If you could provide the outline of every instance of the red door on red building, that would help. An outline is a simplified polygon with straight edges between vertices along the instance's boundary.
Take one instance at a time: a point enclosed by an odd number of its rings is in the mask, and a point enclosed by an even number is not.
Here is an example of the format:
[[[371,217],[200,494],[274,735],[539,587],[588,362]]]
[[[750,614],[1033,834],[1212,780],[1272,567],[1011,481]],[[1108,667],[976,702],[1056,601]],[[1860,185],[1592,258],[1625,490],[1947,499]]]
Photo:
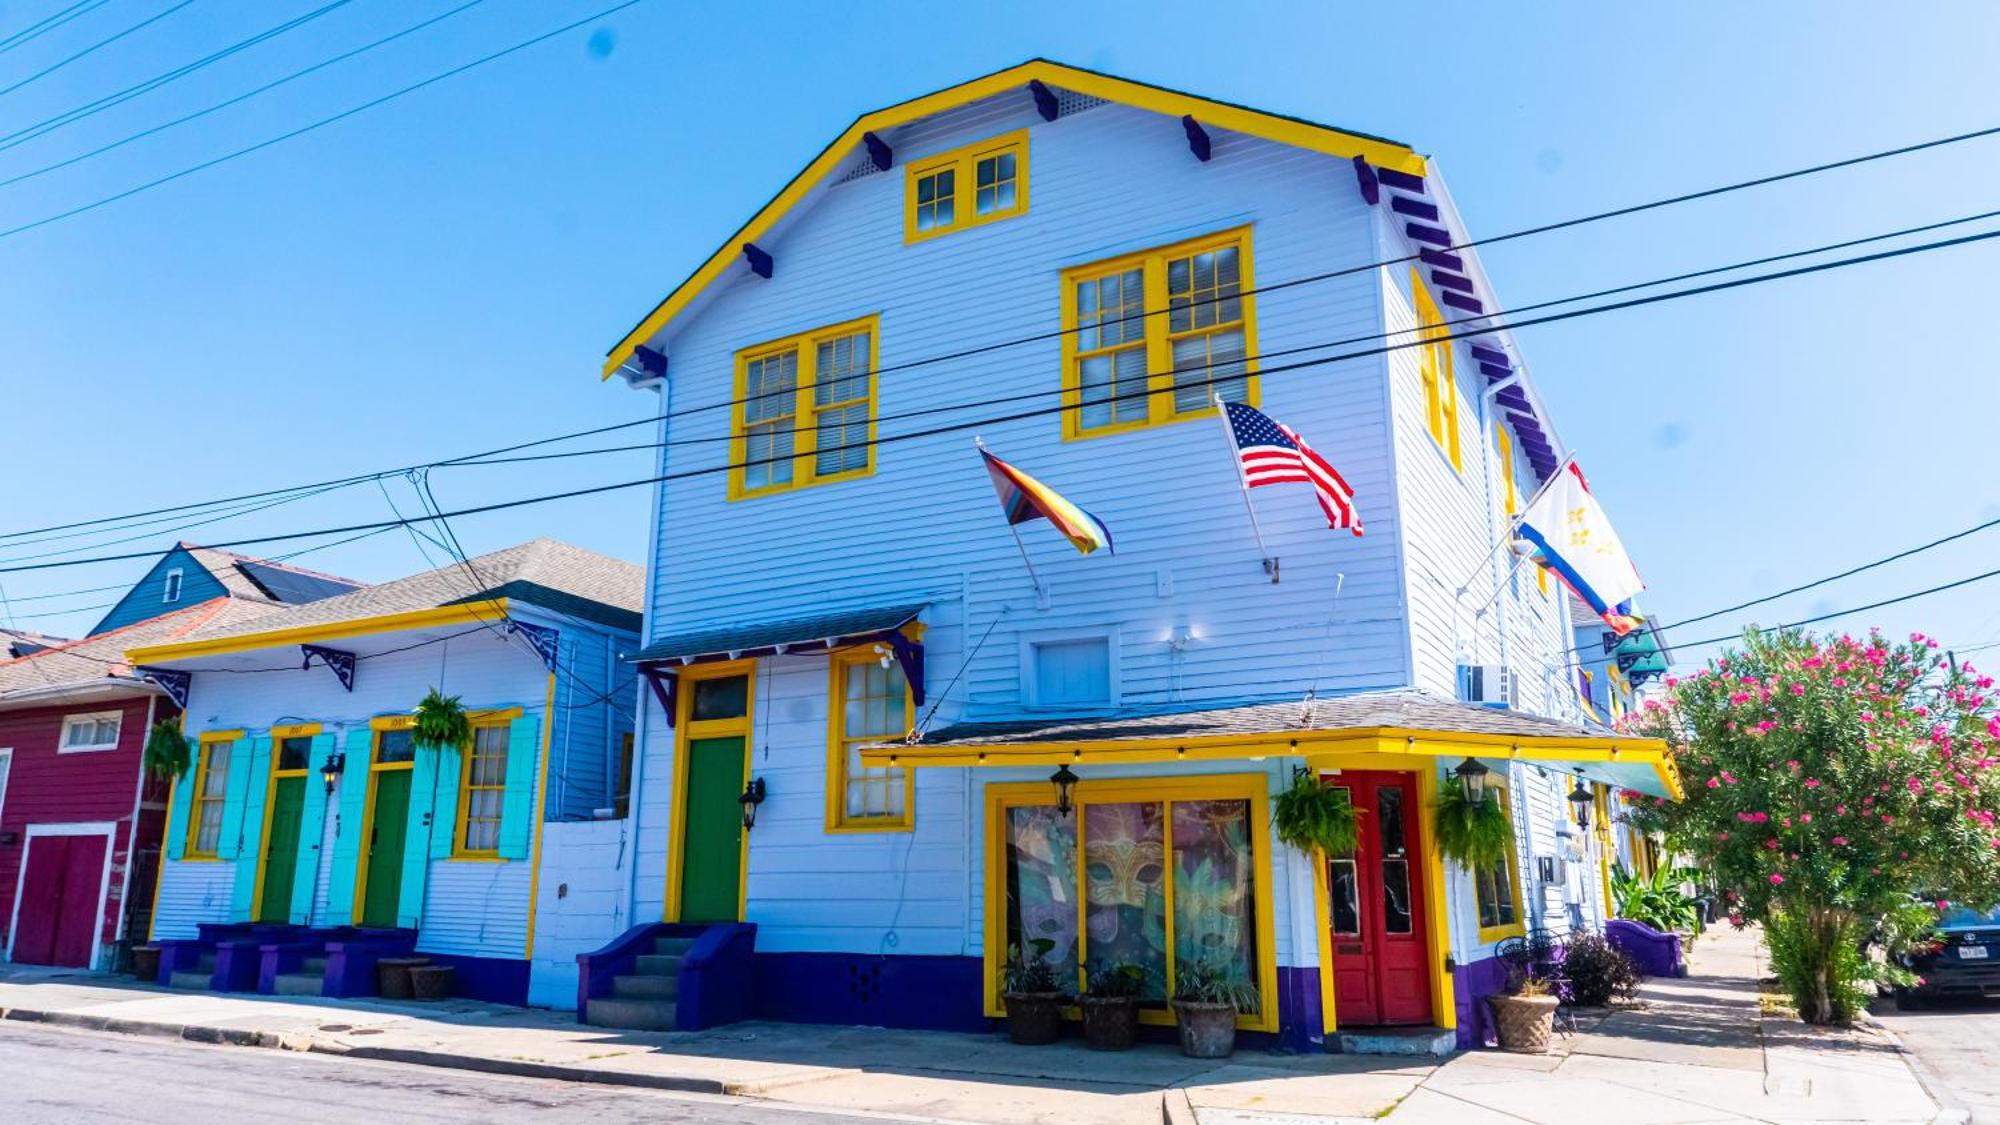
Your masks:
[[[1341,1027],[1432,1023],[1433,1014],[1429,967],[1429,941],[1418,839],[1418,817],[1422,814],[1413,773],[1379,771],[1346,771],[1323,778],[1326,784],[1347,790],[1358,814],[1358,846],[1354,853],[1328,861],[1329,910],[1337,1022]]]
[[[19,892],[18,915],[11,956],[18,963],[88,968],[93,949],[93,934],[104,889],[105,858],[110,838],[101,834],[80,835],[34,835],[29,838],[23,882]]]

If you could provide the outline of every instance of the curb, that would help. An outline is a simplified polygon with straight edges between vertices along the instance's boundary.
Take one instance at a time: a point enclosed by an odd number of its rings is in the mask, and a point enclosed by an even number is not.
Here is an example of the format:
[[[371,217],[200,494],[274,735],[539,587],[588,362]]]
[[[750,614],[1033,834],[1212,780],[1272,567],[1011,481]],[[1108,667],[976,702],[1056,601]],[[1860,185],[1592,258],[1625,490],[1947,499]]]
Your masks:
[[[1908,1048],[1899,1035],[1872,1014],[1863,1012],[1863,1022],[1889,1040],[1901,1059],[1938,1110],[1931,1120],[1931,1125],[1966,1125],[1973,1119],[1969,1108],[1952,1100],[1942,1079],[1918,1054]]]

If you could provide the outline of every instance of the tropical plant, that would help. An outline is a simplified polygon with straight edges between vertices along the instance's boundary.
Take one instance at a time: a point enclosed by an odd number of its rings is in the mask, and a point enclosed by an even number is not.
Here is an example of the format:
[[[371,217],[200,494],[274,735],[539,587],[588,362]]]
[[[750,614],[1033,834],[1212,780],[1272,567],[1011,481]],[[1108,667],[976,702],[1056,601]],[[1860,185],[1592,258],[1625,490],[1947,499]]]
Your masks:
[[[1650,702],[1632,726],[1669,742],[1688,795],[1680,802],[1638,800],[1626,817],[1643,831],[1663,833],[1674,850],[1689,855],[1722,895],[1734,926],[1763,922],[1775,969],[1808,1023],[1838,1022],[1854,1013],[1862,983],[1895,981],[1860,954],[1861,943],[1904,910],[1911,891],[1924,891],[1941,908],[1954,903],[1985,911],[2000,898],[2000,720],[1994,713],[1991,679],[1967,664],[1950,665],[1922,633],[1893,644],[1878,633],[1833,638],[1787,630],[1746,634],[1742,644],[1686,679],[1668,680],[1668,700]]]
[[[1227,965],[1207,958],[1176,966],[1174,999],[1179,1002],[1197,1004],[1228,1004],[1242,1011],[1255,1011],[1260,1003],[1256,987],[1237,977]]]
[[[1120,963],[1101,967],[1087,975],[1087,994],[1092,997],[1108,999],[1139,998],[1143,995],[1146,982],[1146,971],[1141,965],[1130,963]]]
[[[1446,858],[1474,868],[1485,867],[1504,862],[1514,844],[1512,828],[1495,795],[1489,791],[1476,800],[1467,797],[1458,785],[1441,787],[1434,809],[1434,834],[1439,851]]]
[[[1004,972],[1006,993],[1016,995],[1028,995],[1057,993],[1063,990],[1057,967],[1046,958],[1056,943],[1046,938],[1036,938],[1029,941],[1033,952],[1030,956],[1017,945],[1010,945],[1008,960]]]
[[[1568,982],[1571,1001],[1580,1006],[1603,1007],[1614,999],[1629,1000],[1636,996],[1642,977],[1631,958],[1598,933],[1582,932],[1571,936],[1565,944],[1562,961],[1563,973]]]
[[[472,733],[470,720],[458,696],[443,696],[438,689],[432,688],[414,710],[413,741],[417,747],[439,750],[448,747],[460,747],[471,741]]]
[[[1641,923],[1664,933],[1678,932],[1699,933],[1702,927],[1700,900],[1685,890],[1686,885],[1700,878],[1702,873],[1696,869],[1658,867],[1649,878],[1629,874],[1621,865],[1612,871],[1612,891],[1617,917]]]
[[[1328,858],[1353,852],[1358,842],[1358,814],[1346,789],[1324,785],[1311,771],[1295,772],[1292,785],[1274,798],[1274,825],[1280,841],[1309,854],[1316,850]]]
[[[192,752],[190,744],[176,720],[164,719],[155,722],[151,728],[142,753],[142,768],[150,776],[164,780],[174,780],[185,774],[192,764]]]

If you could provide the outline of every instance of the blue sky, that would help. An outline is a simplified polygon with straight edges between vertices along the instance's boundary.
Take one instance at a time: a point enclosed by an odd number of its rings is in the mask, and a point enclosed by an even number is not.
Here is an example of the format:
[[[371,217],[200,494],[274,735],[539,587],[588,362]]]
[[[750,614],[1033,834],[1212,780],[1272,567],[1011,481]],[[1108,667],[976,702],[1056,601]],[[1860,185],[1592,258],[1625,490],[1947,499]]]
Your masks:
[[[1220,21],[1213,5],[643,4],[362,115],[92,212],[0,240],[0,428],[11,453],[0,531],[369,471],[639,417],[651,401],[595,377],[604,349],[857,114],[1038,55],[1401,139],[1436,157],[1475,236],[1999,123],[1982,83],[1999,16],[1978,6],[1926,6],[1918,17],[1865,7],[1694,5],[1665,10],[1576,5],[1237,5]],[[1521,332],[1520,341],[1545,397],[1652,587],[1645,602],[1668,621],[1756,596],[2000,515],[1991,449],[1996,394],[1981,311],[2000,245],[1988,244]],[[1504,304],[1515,305],[1995,208],[2000,138],[1491,248],[1484,258]],[[276,135],[611,4],[489,0],[426,31],[208,118],[0,191],[0,229],[12,228]],[[0,154],[0,180],[79,154],[383,35],[463,0],[354,0],[342,9],[186,79]],[[2,136],[320,6],[199,0],[142,31],[0,96]],[[80,545],[118,551],[380,519],[417,502],[403,482],[338,492],[182,533],[158,527],[33,545],[0,544],[0,559]],[[644,557],[647,497],[637,490],[454,522],[473,552],[548,534],[635,560]],[[1768,623],[1841,609],[1994,568],[2000,530],[1742,615]],[[432,483],[446,507],[648,475],[645,452],[512,467],[438,471]],[[112,594],[50,595],[130,581],[143,562],[0,576],[18,624],[61,633],[86,629]],[[2000,641],[2000,579],[1837,623],[1927,630],[1962,648]],[[118,0],[0,57],[0,89],[177,1]],[[411,537],[397,532],[301,557],[300,563],[374,581],[428,566]],[[54,0],[0,2],[0,37],[63,6]],[[1669,636],[1690,643],[1738,622],[1715,622]]]

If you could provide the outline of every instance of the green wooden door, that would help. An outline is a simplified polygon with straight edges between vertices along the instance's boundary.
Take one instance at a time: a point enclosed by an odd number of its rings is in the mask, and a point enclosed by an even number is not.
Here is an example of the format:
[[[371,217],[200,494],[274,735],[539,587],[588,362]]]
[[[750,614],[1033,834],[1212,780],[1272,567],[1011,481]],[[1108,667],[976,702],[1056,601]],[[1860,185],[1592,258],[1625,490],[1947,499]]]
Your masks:
[[[683,854],[680,920],[686,922],[738,921],[742,852],[741,807],[737,799],[745,786],[744,736],[730,736],[692,739],[687,742],[688,763],[682,808]]]
[[[406,769],[374,771],[374,802],[370,838],[363,843],[367,848],[366,880],[361,925],[392,928],[397,924],[410,796],[411,771]]]
[[[280,776],[275,783],[266,847],[258,922],[285,923],[290,919],[293,887],[307,779],[302,776]]]

